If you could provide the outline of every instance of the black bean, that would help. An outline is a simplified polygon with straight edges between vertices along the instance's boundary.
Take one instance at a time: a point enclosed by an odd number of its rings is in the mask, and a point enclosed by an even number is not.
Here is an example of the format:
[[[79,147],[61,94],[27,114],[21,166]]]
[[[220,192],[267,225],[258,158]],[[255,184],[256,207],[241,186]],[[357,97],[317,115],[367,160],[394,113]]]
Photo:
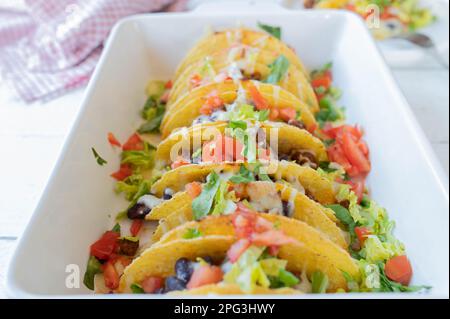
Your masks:
[[[183,290],[186,288],[186,282],[185,282],[174,276],[170,276],[172,277],[167,277],[165,281],[165,287],[164,292],[167,293],[167,292]]]
[[[139,241],[133,241],[125,238],[120,240],[119,241],[119,250],[121,254],[128,256],[134,256],[136,253],[139,247]]]
[[[163,195],[163,199],[166,200],[170,200],[173,196],[173,190],[169,188],[166,188],[164,191]]]
[[[151,209],[149,208],[144,204],[140,204],[138,203],[133,206],[127,211],[127,215],[129,219],[144,219],[146,215],[150,213]]]
[[[309,166],[314,169],[318,169],[318,163],[316,158],[311,152],[298,150],[294,150],[291,154],[291,159],[297,162],[299,165],[304,166]]]
[[[177,278],[187,283],[190,279],[194,270],[192,262],[185,258],[181,258],[176,262],[175,266],[175,270]]]
[[[291,206],[289,202],[284,200],[282,202],[283,211],[283,215],[287,217],[290,217]]]
[[[310,199],[317,202],[316,198],[314,196],[310,191],[306,190],[305,191],[305,195]]]
[[[339,201],[339,205],[343,206],[344,208],[349,209],[350,203],[350,201],[348,200],[344,200],[340,202]]]
[[[304,0],[304,8],[310,9],[314,7],[316,1],[314,0]]]
[[[288,123],[289,125],[294,126],[301,129],[305,129],[305,125],[300,121],[298,120],[292,119],[288,121]]]
[[[207,256],[201,258],[206,262],[211,265],[214,265],[214,262],[212,258],[213,257]]]

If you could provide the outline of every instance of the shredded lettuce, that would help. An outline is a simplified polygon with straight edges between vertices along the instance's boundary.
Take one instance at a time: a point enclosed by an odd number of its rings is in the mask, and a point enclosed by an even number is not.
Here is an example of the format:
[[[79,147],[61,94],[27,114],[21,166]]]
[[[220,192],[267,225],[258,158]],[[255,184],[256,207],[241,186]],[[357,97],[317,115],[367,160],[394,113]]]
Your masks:
[[[315,271],[312,275],[311,277],[312,293],[325,293],[328,287],[329,281],[328,276],[320,271]]]
[[[144,142],[144,150],[136,151],[137,150],[123,151],[121,155],[121,164],[128,164],[132,165],[135,170],[136,168],[143,169],[148,169],[152,168],[154,164],[155,150],[150,144]]]
[[[131,201],[138,191],[142,183],[147,183],[151,184],[149,181],[145,180],[143,176],[140,174],[133,174],[127,178],[123,181],[118,181],[115,186],[115,189],[116,193],[124,193],[125,197],[128,201]],[[150,186],[149,184],[148,187]]]
[[[362,279],[361,283],[361,287],[363,290],[370,291],[374,289],[379,289],[381,285],[380,284],[380,275],[379,268],[376,264],[365,262],[367,261],[361,260],[359,263],[360,271]]]
[[[231,269],[224,277],[225,282],[238,284],[243,291],[250,293],[258,286],[268,288],[292,287],[299,283],[299,279],[293,274],[286,270],[287,261],[276,258],[267,254],[264,248],[251,246],[243,253],[237,262],[232,265]]]
[[[198,228],[188,228],[186,232],[183,236],[183,239],[192,239],[197,238],[202,236],[202,234],[199,230]]]
[[[365,240],[364,247],[360,252],[360,255],[367,261],[372,263],[380,261],[386,261],[393,256],[393,252],[388,249],[384,245],[377,236],[371,235]]]
[[[290,64],[289,60],[283,55],[280,55],[273,63],[269,65],[270,71],[271,71],[265,82],[271,84],[276,84],[280,82],[286,75],[288,71]]]
[[[146,122],[139,127],[138,132],[142,134],[147,133],[155,133],[159,132],[159,128],[163,117],[165,112],[165,105],[161,102],[161,98],[165,91],[165,83],[161,81],[150,81],[146,89],[146,93],[148,97],[141,112],[141,116]]]
[[[221,184],[219,176],[217,173],[213,172],[213,173],[209,174],[207,178],[207,183],[203,186],[201,194],[197,198],[193,200],[192,205],[194,216],[196,220],[200,220],[208,215],[213,205],[214,200],[217,192]]]
[[[212,210],[211,214],[214,215],[218,215],[222,214],[225,210],[227,206],[227,202],[225,196],[227,192],[228,186],[227,182],[221,179],[220,184],[220,185],[218,189],[214,198],[213,210]]]
[[[269,276],[278,276],[280,272],[281,268],[282,269],[284,270],[287,264],[287,261],[278,259],[276,258],[267,258],[269,259],[264,259],[260,261],[260,263],[265,273]]]
[[[358,203],[358,199],[355,193],[352,191],[350,186],[346,184],[341,184],[336,195],[337,202],[341,202],[346,200],[349,201],[349,209],[348,209],[354,221],[357,222],[364,224],[365,220],[361,214],[360,209]]]
[[[249,183],[255,181],[255,176],[254,176],[252,171],[249,170],[243,165],[240,166],[239,174],[235,175],[230,178],[230,181],[236,184],[245,183]]]

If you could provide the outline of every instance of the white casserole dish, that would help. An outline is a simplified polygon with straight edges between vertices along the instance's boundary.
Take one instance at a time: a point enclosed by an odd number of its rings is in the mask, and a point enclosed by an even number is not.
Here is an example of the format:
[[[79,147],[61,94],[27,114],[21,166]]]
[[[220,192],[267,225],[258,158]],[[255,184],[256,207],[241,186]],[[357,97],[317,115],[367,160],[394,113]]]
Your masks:
[[[334,61],[336,83],[344,91],[343,104],[348,107],[349,122],[363,125],[372,153],[373,170],[369,183],[374,198],[387,209],[398,225],[396,234],[406,245],[415,270],[413,284],[425,284],[435,287],[428,295],[406,294],[360,294],[307,296],[312,298],[449,297],[448,228],[448,182],[423,134],[362,22],[353,15],[343,12],[292,12],[267,4],[256,6],[240,0],[238,6],[213,7],[209,5],[187,14],[157,14],[136,16],[123,20],[114,28],[95,73],[90,82],[80,113],[44,194],[18,246],[10,265],[7,277],[8,295],[15,297],[93,297],[80,281],[80,288],[67,288],[66,283],[68,265],[78,265],[81,282],[88,255],[88,247],[109,225],[108,216],[117,214],[127,203],[113,193],[113,181],[108,175],[118,167],[118,153],[107,144],[106,134],[112,130],[120,140],[126,139],[139,124],[139,111],[145,100],[144,87],[149,79],[169,79],[180,60],[208,26],[219,27],[233,26],[239,22],[253,28],[258,21],[283,26],[283,39],[293,46],[308,67],[318,67],[328,61]],[[104,167],[98,166],[91,152],[93,146],[109,162]]]

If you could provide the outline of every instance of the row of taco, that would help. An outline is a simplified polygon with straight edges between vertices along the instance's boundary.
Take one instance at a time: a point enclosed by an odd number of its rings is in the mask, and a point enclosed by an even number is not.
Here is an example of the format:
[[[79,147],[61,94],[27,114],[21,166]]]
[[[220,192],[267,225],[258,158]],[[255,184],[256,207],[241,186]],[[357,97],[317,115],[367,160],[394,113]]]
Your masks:
[[[148,121],[123,146],[110,134],[110,143],[123,148],[121,169],[112,176],[118,180],[118,190],[124,192],[132,203],[116,218],[119,222],[91,246],[85,284],[98,292],[192,294],[293,294],[313,292],[366,291],[397,289],[407,290],[412,273],[402,244],[392,236],[392,225],[383,209],[370,200],[363,183],[370,170],[369,151],[358,128],[342,124],[342,113],[330,103],[329,98],[337,95],[331,84],[331,74],[328,68],[310,75],[292,49],[281,41],[279,28],[261,25],[267,33],[241,28],[212,33],[197,44],[179,66],[173,81],[158,85],[150,84],[149,97],[142,115]],[[162,141],[152,147],[154,137],[145,133],[161,131]]]

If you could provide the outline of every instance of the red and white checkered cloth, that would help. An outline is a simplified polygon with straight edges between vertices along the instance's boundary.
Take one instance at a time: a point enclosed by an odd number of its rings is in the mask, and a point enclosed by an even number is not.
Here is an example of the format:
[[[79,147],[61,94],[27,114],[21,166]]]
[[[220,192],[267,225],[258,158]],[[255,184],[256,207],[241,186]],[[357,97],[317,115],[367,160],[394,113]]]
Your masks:
[[[49,99],[81,86],[87,82],[95,67],[101,52],[102,46],[114,24],[120,19],[129,15],[154,11],[167,10],[181,10],[186,0],[34,0],[24,0],[29,11],[25,12],[0,9],[0,72],[2,79],[6,80],[16,91],[19,97],[28,102],[38,100]]]

